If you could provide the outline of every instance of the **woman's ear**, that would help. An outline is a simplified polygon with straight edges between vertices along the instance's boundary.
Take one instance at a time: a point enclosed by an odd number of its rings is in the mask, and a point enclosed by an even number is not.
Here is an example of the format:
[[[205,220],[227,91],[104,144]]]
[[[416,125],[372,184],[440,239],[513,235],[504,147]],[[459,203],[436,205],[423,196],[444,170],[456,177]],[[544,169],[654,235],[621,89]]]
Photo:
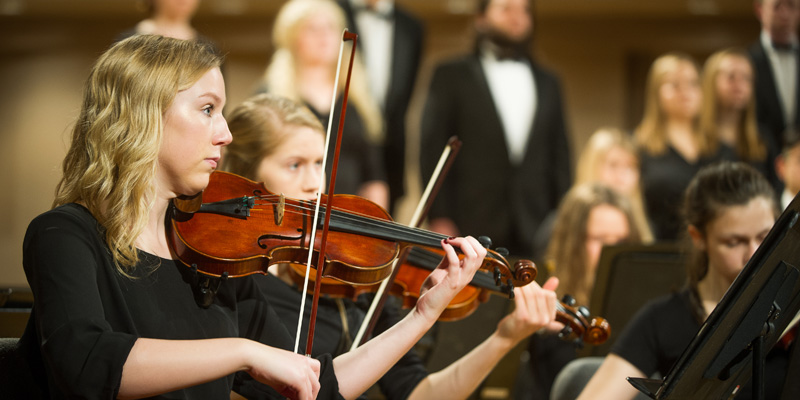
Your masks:
[[[689,225],[687,229],[689,235],[695,248],[696,248],[702,251],[706,250],[705,238],[698,228],[693,225]]]

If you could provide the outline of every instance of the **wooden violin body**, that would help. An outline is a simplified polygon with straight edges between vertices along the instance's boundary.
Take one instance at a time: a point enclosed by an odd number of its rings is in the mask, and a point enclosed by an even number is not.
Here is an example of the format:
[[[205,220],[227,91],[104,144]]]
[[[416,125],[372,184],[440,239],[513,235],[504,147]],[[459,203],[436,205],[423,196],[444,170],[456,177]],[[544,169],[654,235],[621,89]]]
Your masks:
[[[194,212],[182,212],[180,203],[176,205],[167,235],[178,258],[188,265],[196,265],[200,272],[213,276],[227,275],[233,277],[266,272],[271,263],[306,264],[314,218],[314,203],[286,198],[268,191],[263,185],[229,173],[217,171],[211,174],[209,185],[202,194],[202,205],[197,209],[197,203],[187,202]],[[390,274],[389,267],[401,249],[398,242],[338,230],[335,235],[329,235],[328,249],[323,268],[325,275],[352,284],[370,284],[379,282]],[[358,210],[353,219],[337,220],[340,225],[357,225],[365,218],[389,221],[389,216],[382,208],[367,200],[351,195],[338,195],[332,200],[336,209]],[[315,249],[319,246],[321,239],[316,237]]]

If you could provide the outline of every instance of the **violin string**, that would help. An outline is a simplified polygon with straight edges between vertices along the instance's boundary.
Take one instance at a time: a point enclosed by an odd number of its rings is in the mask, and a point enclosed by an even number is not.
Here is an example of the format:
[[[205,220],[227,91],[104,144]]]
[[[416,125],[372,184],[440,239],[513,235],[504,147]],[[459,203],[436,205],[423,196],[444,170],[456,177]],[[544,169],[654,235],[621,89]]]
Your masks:
[[[417,228],[410,227],[393,221],[381,220],[371,216],[334,207],[331,218],[336,218],[341,221],[347,221],[360,224],[368,228],[376,229],[380,228],[390,233],[402,233],[413,236],[419,240],[425,242],[419,244],[430,244],[437,243],[448,236]],[[286,203],[284,209],[288,212],[302,213],[312,211],[311,207],[307,205],[297,205],[290,203]],[[275,203],[258,203],[255,205],[266,205],[271,206]],[[326,211],[326,207],[320,207],[322,214]],[[265,196],[260,198],[271,197],[278,198],[274,196]]]
[[[399,234],[409,234],[414,236],[408,241],[415,244],[433,246],[438,245],[440,241],[446,237],[445,235],[417,228],[412,227],[392,221],[382,220],[372,216],[364,214],[351,212],[340,208],[334,207],[334,212],[331,217],[333,222],[340,221],[345,221],[360,224],[366,228],[372,228],[373,232],[364,231],[363,233],[372,234],[376,231],[381,230],[389,236],[395,237]],[[310,207],[301,205],[285,204],[285,213],[289,213],[298,215],[305,214],[314,210]],[[486,257],[497,260],[499,258],[492,252],[488,252]],[[252,211],[269,211],[268,208],[256,208]],[[255,205],[267,205],[272,206],[274,203],[258,203]],[[325,207],[321,207],[321,212],[325,213]],[[507,266],[510,274],[511,267]],[[413,239],[417,240],[415,243]]]

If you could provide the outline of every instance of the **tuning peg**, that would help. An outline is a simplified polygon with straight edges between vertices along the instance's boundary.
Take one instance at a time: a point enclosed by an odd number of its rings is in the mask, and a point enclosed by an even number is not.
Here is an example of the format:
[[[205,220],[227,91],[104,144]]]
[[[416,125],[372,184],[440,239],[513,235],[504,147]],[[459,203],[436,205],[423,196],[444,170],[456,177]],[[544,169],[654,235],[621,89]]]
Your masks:
[[[581,306],[577,308],[577,312],[585,318],[590,318],[590,313],[588,308],[584,306]]]
[[[573,332],[573,329],[568,325],[567,325],[558,333],[558,337],[561,338],[569,337]]]
[[[513,291],[513,286],[504,285],[503,290],[505,292],[508,294],[509,299],[513,300],[515,296],[514,289]]]
[[[508,249],[503,247],[498,247],[496,250],[497,253],[503,257],[508,257],[509,253]]]
[[[495,267],[493,271],[493,275],[495,283],[496,286],[500,286],[502,276],[499,267]]]
[[[477,239],[479,242],[483,247],[488,249],[489,248],[492,246],[492,239],[487,236],[479,236]]]
[[[583,349],[584,345],[584,343],[582,339],[580,338],[576,338],[573,342],[573,344],[577,350]]]
[[[576,300],[570,295],[569,294],[565,294],[562,298],[562,303],[572,307],[573,306],[576,304]]]

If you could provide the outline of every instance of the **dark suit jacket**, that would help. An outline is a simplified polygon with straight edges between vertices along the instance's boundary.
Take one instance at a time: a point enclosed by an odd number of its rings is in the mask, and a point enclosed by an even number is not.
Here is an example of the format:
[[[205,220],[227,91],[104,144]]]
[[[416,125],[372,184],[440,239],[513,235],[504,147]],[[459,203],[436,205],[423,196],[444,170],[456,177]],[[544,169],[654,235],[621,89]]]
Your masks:
[[[548,213],[556,207],[571,183],[570,154],[559,80],[555,75],[532,63],[532,68],[537,90],[537,108],[524,159],[518,167],[510,163],[503,128],[478,56],[472,55],[439,65],[434,73],[422,118],[421,137],[421,169],[424,182],[430,176],[449,137],[456,134],[463,143],[430,212],[430,218],[449,217],[456,223],[462,234],[490,236],[496,246],[509,248],[513,255],[531,259],[535,231]]]
[[[421,57],[424,32],[422,24],[417,18],[395,5],[393,18],[395,23],[394,40],[392,48],[392,67],[387,97],[384,101],[384,120],[386,132],[386,140],[384,148],[384,158],[390,193],[391,204],[395,204],[397,199],[404,194],[406,115],[416,80]],[[368,32],[359,32],[355,22],[354,14],[349,2],[345,0],[338,0],[344,10],[348,20],[349,29],[358,34],[368,35]],[[364,47],[360,46],[360,51],[364,51]]]
[[[784,140],[783,136],[787,128],[784,115],[771,66],[770,61],[760,41],[758,41],[749,48],[748,52],[755,68],[755,87],[757,115],[758,121],[761,126],[767,127],[774,140],[780,150],[783,146]],[[800,90],[797,90],[796,95],[797,99],[796,104],[797,110],[795,113],[795,126],[800,126],[798,123],[800,116]],[[798,82],[800,85],[800,68],[798,68]]]

